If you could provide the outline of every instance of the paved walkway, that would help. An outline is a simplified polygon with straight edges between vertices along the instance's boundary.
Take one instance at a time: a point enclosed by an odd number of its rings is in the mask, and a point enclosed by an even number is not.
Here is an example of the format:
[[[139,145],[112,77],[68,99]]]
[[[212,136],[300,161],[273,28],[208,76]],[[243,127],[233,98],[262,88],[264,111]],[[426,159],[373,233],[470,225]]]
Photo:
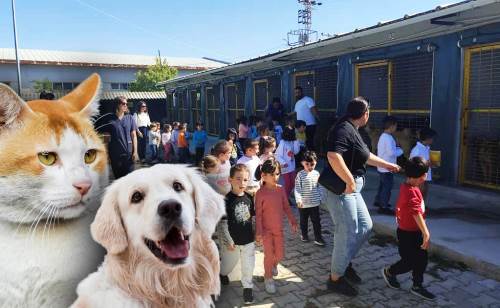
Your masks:
[[[410,275],[404,275],[398,279],[402,284],[402,290],[395,290],[387,288],[380,274],[381,268],[398,260],[398,252],[392,238],[374,235],[352,262],[363,280],[358,287],[360,294],[353,299],[327,291],[325,283],[329,273],[333,238],[330,232],[332,228],[331,218],[326,211],[322,210],[322,221],[324,237],[327,243],[327,247],[318,247],[311,243],[302,243],[297,235],[291,235],[287,228],[286,257],[279,267],[279,275],[276,281],[277,293],[271,296],[265,292],[263,278],[263,255],[261,251],[256,252],[256,266],[254,272],[254,291],[255,303],[249,307],[399,307],[451,307],[455,306],[466,307],[500,307],[500,282],[482,276],[451,262],[432,258],[429,264],[424,283],[438,298],[433,302],[422,300],[407,292],[411,285]],[[230,275],[231,283],[227,286],[222,286],[222,293],[215,307],[242,307],[242,288],[239,280],[239,265]]]

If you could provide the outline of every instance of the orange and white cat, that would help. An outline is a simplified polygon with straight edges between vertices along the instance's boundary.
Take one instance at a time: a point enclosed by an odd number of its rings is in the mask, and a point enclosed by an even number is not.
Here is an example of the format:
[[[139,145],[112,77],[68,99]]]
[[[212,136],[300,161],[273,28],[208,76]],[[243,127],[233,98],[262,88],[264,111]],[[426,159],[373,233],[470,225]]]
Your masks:
[[[107,156],[105,148],[95,131],[91,119],[98,111],[98,102],[101,85],[100,77],[95,73],[62,99],[53,101],[39,100],[25,102],[7,86],[0,83],[0,307],[67,307],[76,299],[76,285],[90,273],[95,271],[104,258],[104,251],[92,240],[89,227],[94,218],[103,191],[108,183]]]

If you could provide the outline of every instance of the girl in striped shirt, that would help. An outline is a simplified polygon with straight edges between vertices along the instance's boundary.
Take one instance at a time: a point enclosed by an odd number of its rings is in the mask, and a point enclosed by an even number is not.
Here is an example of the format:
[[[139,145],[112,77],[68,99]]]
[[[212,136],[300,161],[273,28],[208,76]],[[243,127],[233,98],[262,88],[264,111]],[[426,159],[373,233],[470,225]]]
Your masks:
[[[325,244],[321,234],[321,229],[319,208],[322,198],[323,193],[322,188],[318,183],[319,173],[315,168],[317,161],[317,155],[312,151],[305,151],[301,159],[301,163],[304,169],[299,172],[296,177],[294,193],[297,206],[299,210],[301,233],[301,239],[304,243],[309,241],[308,234],[308,221],[310,216],[313,227],[315,239],[314,243],[319,246],[324,246]]]

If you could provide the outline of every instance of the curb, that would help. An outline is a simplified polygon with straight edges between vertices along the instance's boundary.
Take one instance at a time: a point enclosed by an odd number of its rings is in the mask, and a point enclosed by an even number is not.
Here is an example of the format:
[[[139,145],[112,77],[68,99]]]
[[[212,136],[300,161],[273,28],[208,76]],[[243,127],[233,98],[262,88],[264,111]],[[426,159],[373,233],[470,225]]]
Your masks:
[[[429,254],[437,256],[457,262],[460,262],[468,266],[471,270],[488,278],[493,279],[500,281],[500,266],[495,265],[485,261],[472,257],[463,254],[449,248],[441,244],[431,242],[429,249]],[[373,231],[378,234],[392,237],[392,238],[396,239],[396,234],[395,230],[391,227],[379,222],[373,221]]]

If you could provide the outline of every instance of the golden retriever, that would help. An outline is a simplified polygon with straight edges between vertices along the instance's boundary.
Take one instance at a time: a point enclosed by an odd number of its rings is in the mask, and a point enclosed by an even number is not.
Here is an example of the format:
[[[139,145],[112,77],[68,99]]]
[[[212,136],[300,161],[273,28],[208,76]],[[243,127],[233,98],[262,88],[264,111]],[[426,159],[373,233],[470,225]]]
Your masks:
[[[218,222],[225,212],[223,197],[210,188],[197,171],[184,165],[169,165],[165,164],[137,170],[126,176],[115,181],[107,190],[91,228],[92,237],[108,251],[101,267],[79,284],[77,290],[78,298],[72,307],[207,307],[213,305],[211,295],[220,293],[219,271],[220,267],[218,250],[211,237]]]

